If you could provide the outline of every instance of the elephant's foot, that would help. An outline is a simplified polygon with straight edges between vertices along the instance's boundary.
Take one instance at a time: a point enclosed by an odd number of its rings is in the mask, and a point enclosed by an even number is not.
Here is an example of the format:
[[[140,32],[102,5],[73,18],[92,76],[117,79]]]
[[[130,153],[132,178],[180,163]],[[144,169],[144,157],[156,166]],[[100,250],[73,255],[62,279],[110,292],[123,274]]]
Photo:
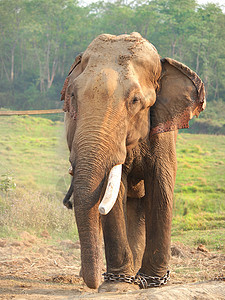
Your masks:
[[[139,290],[139,286],[134,284],[130,284],[125,282],[114,282],[106,281],[102,283],[98,289],[98,291],[99,293],[108,292],[120,293],[133,291],[135,290]]]

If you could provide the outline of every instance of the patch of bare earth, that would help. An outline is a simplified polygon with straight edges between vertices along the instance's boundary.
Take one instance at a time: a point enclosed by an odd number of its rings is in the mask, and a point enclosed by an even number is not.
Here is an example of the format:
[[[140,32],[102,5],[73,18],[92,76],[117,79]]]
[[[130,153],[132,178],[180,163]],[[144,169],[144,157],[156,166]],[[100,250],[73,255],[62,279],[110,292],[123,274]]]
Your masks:
[[[118,298],[118,294],[99,294],[94,290],[88,289],[79,276],[80,266],[80,247],[79,242],[73,242],[69,240],[59,241],[53,244],[49,242],[51,238],[47,232],[43,232],[43,238],[38,238],[26,232],[22,232],[19,240],[0,239],[0,299],[68,299],[85,298],[89,299],[93,298],[106,299]],[[164,299],[159,298],[167,292],[169,293],[177,291],[178,298],[175,293],[173,297],[167,299],[225,299],[225,285],[222,279],[225,272],[225,255],[221,253],[214,253],[210,252],[202,245],[195,249],[191,249],[181,244],[177,243],[171,247],[172,256],[171,261],[171,281],[169,287],[158,288],[145,291],[141,290],[130,294],[120,294],[120,297],[127,297],[130,299]],[[214,285],[218,286],[224,297],[222,298],[218,295],[214,298],[209,292],[198,293],[202,298],[196,298],[196,295],[188,297],[188,291],[184,292],[185,298],[179,293],[179,287],[184,293],[183,285],[193,287],[201,290],[199,283],[208,281],[210,286],[209,290],[213,291]],[[214,278],[221,279],[215,282]],[[159,291],[161,296],[156,296]]]

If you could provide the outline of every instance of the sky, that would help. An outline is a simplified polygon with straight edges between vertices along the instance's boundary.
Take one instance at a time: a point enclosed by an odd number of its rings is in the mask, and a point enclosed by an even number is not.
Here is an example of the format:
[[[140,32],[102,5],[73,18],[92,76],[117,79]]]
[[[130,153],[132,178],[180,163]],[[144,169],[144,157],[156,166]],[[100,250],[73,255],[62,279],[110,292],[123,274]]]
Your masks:
[[[200,5],[204,4],[211,3],[219,4],[221,7],[223,4],[222,11],[225,12],[225,0],[197,0],[197,1]]]
[[[221,5],[224,5],[223,11],[225,11],[225,0],[197,0],[197,1],[200,5],[209,3],[213,3]],[[80,1],[86,4],[91,4],[89,3],[100,1],[98,0],[82,0]],[[113,0],[112,2],[114,2]]]
[[[221,5],[224,5],[225,7],[225,0],[198,0],[196,1],[200,4],[207,4],[209,1],[209,3],[213,3]]]
[[[225,5],[225,0],[198,0],[196,1],[200,4],[207,4],[209,1],[209,3],[213,3],[221,5]]]

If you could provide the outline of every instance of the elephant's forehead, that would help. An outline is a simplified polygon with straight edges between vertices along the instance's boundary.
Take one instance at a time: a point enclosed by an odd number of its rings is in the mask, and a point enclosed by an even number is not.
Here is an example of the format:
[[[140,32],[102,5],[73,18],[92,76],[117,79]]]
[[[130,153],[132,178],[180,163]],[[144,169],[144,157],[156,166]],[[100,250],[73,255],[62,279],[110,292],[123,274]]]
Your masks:
[[[124,35],[116,36],[105,34],[98,36],[88,47],[84,53],[82,59],[83,68],[85,69],[84,75],[91,76],[92,78],[101,73],[102,70],[109,68],[117,72],[121,82],[127,79],[129,80],[134,78],[143,84],[149,85],[152,81],[154,88],[161,72],[161,66],[159,54],[153,45],[146,40],[142,38],[140,34],[135,33],[130,35]]]
[[[123,35],[117,36],[105,34],[98,36],[88,47],[84,53],[83,58],[84,60],[89,61],[91,65],[104,64],[117,64],[122,66],[126,66],[131,61],[136,61],[150,64],[155,62],[155,60],[159,60],[159,56],[157,51],[153,45],[146,40],[141,37],[141,35],[137,33],[134,33],[130,35]]]
[[[94,84],[96,79],[96,81],[98,86],[102,88],[107,95],[108,97],[112,97],[117,90],[118,92],[119,74],[119,73],[114,70],[110,68],[104,68],[93,78],[93,82]]]

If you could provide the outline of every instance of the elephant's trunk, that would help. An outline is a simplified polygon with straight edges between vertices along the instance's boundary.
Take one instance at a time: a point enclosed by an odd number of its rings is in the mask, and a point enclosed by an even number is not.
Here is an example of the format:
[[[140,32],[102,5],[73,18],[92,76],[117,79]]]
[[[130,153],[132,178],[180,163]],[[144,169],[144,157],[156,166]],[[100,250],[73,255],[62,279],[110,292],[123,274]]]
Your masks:
[[[100,218],[98,208],[104,181],[104,175],[103,178],[99,180],[97,185],[95,184],[90,186],[88,181],[83,183],[75,184],[74,193],[74,199],[75,213],[78,229],[81,247],[82,275],[87,286],[91,288],[96,288],[100,285],[102,266],[102,234]],[[105,194],[101,203],[101,206],[104,211],[104,214],[108,213],[114,204],[118,195],[121,177],[122,165],[117,165],[111,170]],[[91,174],[86,174],[87,178],[91,178]],[[74,176],[79,176],[76,172]],[[114,181],[116,176],[116,182]]]
[[[100,159],[106,156],[98,152],[98,156],[95,155],[96,151],[89,151],[87,156],[81,156],[76,159],[74,179],[74,204],[76,220],[77,224],[81,247],[82,277],[89,288],[98,288],[100,282],[103,263],[102,262],[102,233],[100,215],[98,209],[108,171],[107,159]]]
[[[104,181],[99,182],[98,186],[95,188],[88,187],[88,182],[79,182],[79,184],[76,184],[76,176],[75,178],[74,195],[74,202],[75,214],[78,230],[81,247],[81,265],[82,275],[84,280],[88,287],[95,289],[99,286],[101,278],[102,258],[102,240],[101,225],[100,216],[98,211],[99,199],[103,182]],[[84,190],[86,186],[88,191]],[[75,176],[79,175],[75,173]],[[87,173],[87,178],[89,176]]]
[[[91,288],[97,288],[100,283],[102,267],[102,233],[100,215],[98,209],[104,190],[109,172],[113,166],[123,163],[125,159],[126,155],[125,143],[120,143],[118,146],[113,144],[115,139],[110,135],[112,131],[108,129],[110,123],[106,126],[107,130],[103,130],[103,126],[97,125],[97,116],[92,122],[92,127],[88,126],[87,118],[84,123],[79,120],[73,145],[70,160],[73,166],[74,172],[74,204],[76,220],[77,224],[81,247],[82,275],[87,286]]]

